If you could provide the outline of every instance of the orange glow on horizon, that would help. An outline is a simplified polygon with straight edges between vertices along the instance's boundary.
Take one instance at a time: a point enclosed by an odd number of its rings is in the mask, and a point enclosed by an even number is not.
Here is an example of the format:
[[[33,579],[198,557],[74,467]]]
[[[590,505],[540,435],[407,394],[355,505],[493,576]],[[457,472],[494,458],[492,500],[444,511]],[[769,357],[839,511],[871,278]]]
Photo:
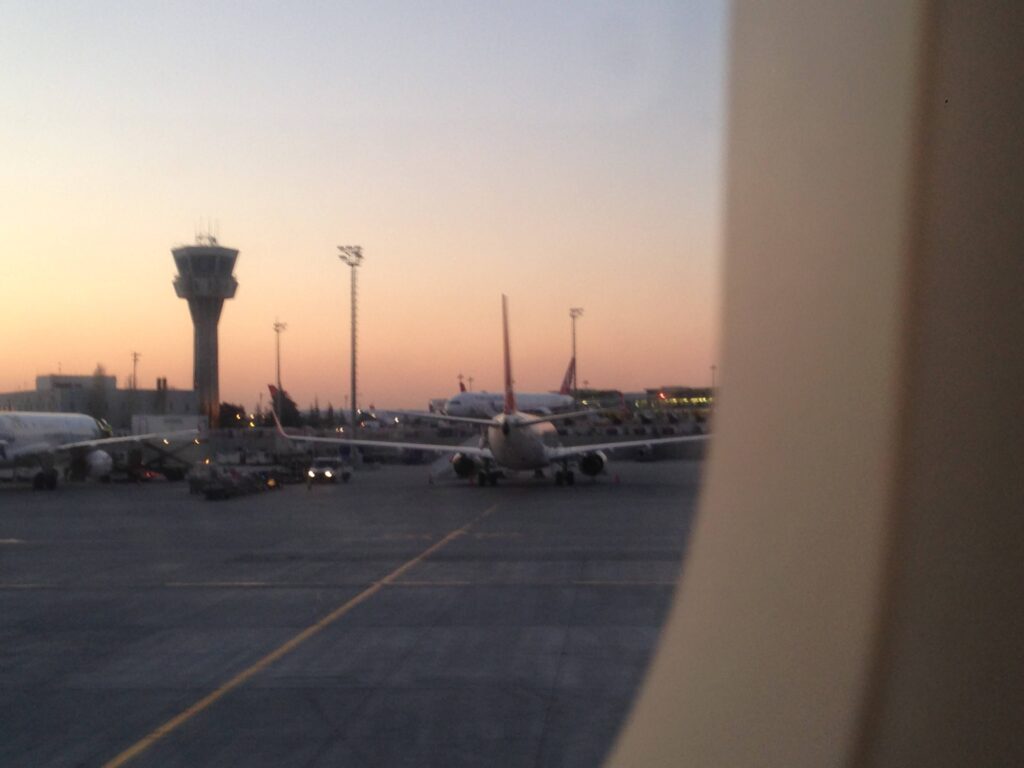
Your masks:
[[[570,307],[586,308],[577,326],[579,384],[628,390],[667,385],[707,385],[717,352],[720,169],[726,13],[720,6],[608,8],[482,7],[455,22],[451,9],[375,6],[357,15],[334,3],[309,8],[302,14],[273,6],[252,15],[215,2],[187,12],[172,4],[121,15],[29,4],[4,18],[11,46],[0,84],[18,110],[0,143],[0,240],[4,269],[0,292],[0,392],[33,388],[37,374],[91,374],[100,363],[126,387],[134,351],[140,353],[138,386],[150,389],[158,376],[177,389],[192,388],[192,326],[186,303],[174,296],[172,246],[192,241],[200,222],[214,220],[220,243],[239,250],[237,298],[225,302],[220,327],[220,399],[254,410],[275,377],[273,321],[289,324],[281,336],[282,382],[299,404],[344,407],[349,388],[349,269],[337,257],[337,244],[361,244],[366,261],[359,269],[359,405],[421,408],[458,390],[457,374],[474,377],[474,389],[498,390],[502,381],[500,294],[509,294],[514,378],[519,391],[557,391],[570,355]]]

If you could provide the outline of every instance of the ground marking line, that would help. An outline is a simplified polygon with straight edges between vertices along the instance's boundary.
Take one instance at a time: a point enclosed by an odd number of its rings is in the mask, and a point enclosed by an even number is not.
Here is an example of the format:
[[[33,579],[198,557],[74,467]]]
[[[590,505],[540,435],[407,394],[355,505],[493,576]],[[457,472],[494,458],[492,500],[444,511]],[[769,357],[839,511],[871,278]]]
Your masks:
[[[166,582],[163,586],[167,588],[216,588],[220,589],[227,588],[265,588],[284,587],[288,585],[276,584],[269,582],[245,581],[239,581],[235,582],[227,581],[219,582],[213,581],[211,582]]]
[[[56,589],[60,588],[60,585],[44,583],[4,583],[0,585],[0,589],[5,590],[33,590]]]
[[[575,586],[614,587],[649,586],[676,586],[678,581],[656,580],[626,580],[577,580],[571,583]]]
[[[115,591],[129,588],[138,589],[184,589],[188,590],[211,589],[280,590],[304,590],[308,589],[339,590],[365,586],[365,582],[356,583],[326,582],[307,583],[301,582],[290,583],[282,582],[168,582],[160,584],[125,586],[117,585],[74,585],[54,583],[10,583],[0,582],[0,591],[23,590],[60,590],[68,592],[86,592]],[[535,587],[540,588],[574,586],[601,587],[675,587],[678,582],[670,580],[582,580],[530,582],[451,580],[413,580],[395,581],[372,582],[368,588],[378,585],[393,588],[494,587]]]
[[[478,586],[482,584],[478,582],[459,580],[433,581],[419,581],[407,580],[409,581],[394,582],[386,586],[394,588],[413,588],[424,587],[428,588],[451,587]]]
[[[162,725],[103,765],[103,768],[119,768],[144,752],[155,743],[209,707],[230,692],[281,658],[368,599],[453,540],[463,535],[474,525],[494,512],[498,505],[496,503],[459,529],[453,531],[414,558],[408,561],[280,646]]]

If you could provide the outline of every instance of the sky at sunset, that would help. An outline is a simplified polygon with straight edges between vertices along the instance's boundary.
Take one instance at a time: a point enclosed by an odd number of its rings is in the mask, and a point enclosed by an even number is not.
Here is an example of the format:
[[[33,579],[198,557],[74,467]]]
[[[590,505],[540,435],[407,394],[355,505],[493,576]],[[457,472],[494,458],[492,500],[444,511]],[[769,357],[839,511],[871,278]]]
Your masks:
[[[0,392],[32,388],[39,373],[91,374],[98,362],[126,386],[133,351],[140,352],[139,381],[147,389],[162,375],[173,388],[192,388],[192,328],[186,303],[174,296],[172,249],[212,226],[223,245],[239,249],[237,297],[224,306],[220,329],[220,399],[252,407],[274,376],[274,320],[288,323],[281,337],[283,384],[299,403],[344,406],[349,384],[349,270],[337,259],[337,244],[360,244],[366,259],[359,275],[359,405],[418,407],[457,390],[457,374],[475,377],[475,389],[498,389],[501,381],[501,293],[509,295],[514,373],[519,390],[557,389],[570,355],[570,307],[585,308],[577,326],[580,384],[629,390],[665,384],[707,386],[717,352],[718,284],[727,15],[724,2],[217,2],[7,2],[0,5],[0,321]]]

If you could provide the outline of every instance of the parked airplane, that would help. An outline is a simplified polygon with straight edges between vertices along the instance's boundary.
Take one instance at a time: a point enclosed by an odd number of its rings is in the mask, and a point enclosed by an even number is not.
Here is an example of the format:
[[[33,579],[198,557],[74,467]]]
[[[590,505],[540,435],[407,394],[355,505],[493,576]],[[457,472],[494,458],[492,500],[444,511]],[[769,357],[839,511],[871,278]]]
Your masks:
[[[554,465],[556,484],[574,484],[573,465],[586,476],[594,476],[602,472],[607,460],[605,451],[630,447],[651,446],[656,444],[706,441],[707,435],[678,436],[572,446],[557,445],[557,433],[552,423],[581,416],[593,411],[582,411],[538,416],[520,412],[513,388],[510,355],[507,298],[502,295],[502,307],[504,356],[504,391],[502,412],[491,418],[457,417],[435,414],[416,414],[422,418],[470,423],[485,427],[484,436],[478,446],[458,446],[390,441],[287,435],[277,420],[278,430],[286,439],[303,442],[354,446],[365,445],[400,450],[417,450],[452,454],[451,463],[456,474],[464,479],[476,475],[479,485],[495,485],[502,469],[541,471]]]
[[[101,479],[108,477],[113,467],[113,459],[103,448],[149,440],[168,440],[172,438],[195,437],[197,430],[114,437],[109,426],[103,421],[84,414],[70,413],[0,412],[0,468],[34,468],[33,487],[37,489],[55,489],[61,472],[76,470],[86,477]]]
[[[447,415],[490,419],[503,411],[504,393],[474,392],[466,392],[465,385],[460,382],[460,392],[445,402],[444,411]],[[576,404],[571,392],[571,386],[575,365],[575,358],[571,358],[560,388],[558,392],[532,393],[517,393],[516,398],[518,406],[522,411],[537,414],[545,414],[572,409]]]

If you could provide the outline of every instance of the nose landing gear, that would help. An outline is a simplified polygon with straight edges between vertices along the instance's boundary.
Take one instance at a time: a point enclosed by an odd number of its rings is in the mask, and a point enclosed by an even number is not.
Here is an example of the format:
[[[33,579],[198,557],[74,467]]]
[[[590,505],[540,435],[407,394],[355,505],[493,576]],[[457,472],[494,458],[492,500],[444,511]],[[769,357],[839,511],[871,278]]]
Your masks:
[[[58,481],[58,472],[55,468],[39,471],[33,478],[33,489],[38,490],[52,490],[56,489]]]

